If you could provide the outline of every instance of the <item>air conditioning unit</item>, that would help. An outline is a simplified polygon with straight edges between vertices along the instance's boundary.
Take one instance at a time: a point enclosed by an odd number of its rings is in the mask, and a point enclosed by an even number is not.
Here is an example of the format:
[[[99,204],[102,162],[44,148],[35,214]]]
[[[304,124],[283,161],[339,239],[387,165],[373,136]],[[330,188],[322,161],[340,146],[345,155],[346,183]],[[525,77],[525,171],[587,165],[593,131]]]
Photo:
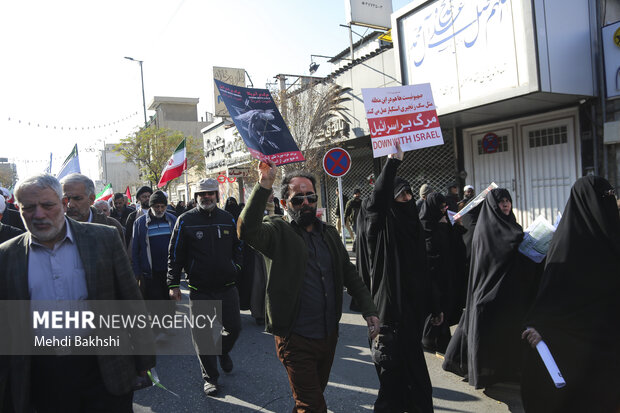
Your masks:
[[[604,135],[603,144],[615,144],[620,143],[620,120],[617,121],[605,122],[604,127]]]

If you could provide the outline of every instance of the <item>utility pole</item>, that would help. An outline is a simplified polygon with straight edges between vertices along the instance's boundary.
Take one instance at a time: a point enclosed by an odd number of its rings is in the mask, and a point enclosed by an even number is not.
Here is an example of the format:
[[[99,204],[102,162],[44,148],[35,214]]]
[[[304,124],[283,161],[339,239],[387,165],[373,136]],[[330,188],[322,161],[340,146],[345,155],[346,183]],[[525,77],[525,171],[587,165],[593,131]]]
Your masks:
[[[279,81],[280,91],[280,101],[281,111],[282,115],[286,122],[287,117],[287,113],[286,90],[286,76],[280,73],[277,77]]]
[[[125,56],[125,59],[137,62],[139,63],[141,76],[142,96],[143,103],[144,125],[145,129],[147,125],[147,123],[146,106],[145,101],[144,78],[143,77],[143,62],[144,61]]]

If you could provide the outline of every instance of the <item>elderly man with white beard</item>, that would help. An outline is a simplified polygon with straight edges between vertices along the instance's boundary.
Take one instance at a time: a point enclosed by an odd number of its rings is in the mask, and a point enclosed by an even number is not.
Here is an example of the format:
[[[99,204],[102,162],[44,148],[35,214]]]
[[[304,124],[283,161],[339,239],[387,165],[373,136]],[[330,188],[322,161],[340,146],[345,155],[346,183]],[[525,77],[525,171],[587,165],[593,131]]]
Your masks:
[[[65,215],[69,201],[57,179],[51,175],[43,174],[25,179],[16,186],[15,194],[27,232],[0,245],[0,300],[60,301],[75,300],[129,300],[140,303],[140,294],[131,272],[129,260],[116,230],[108,226],[78,222]],[[144,355],[32,355],[7,356],[2,360],[11,364],[0,366],[0,406],[14,412],[66,412],[87,411],[132,412],[133,385],[136,375],[147,376],[147,370],[155,366],[155,359],[151,333],[148,329],[119,330],[119,334],[130,339],[133,348],[145,350]],[[11,334],[6,331],[3,340],[10,340]],[[136,304],[142,313],[145,308],[140,304]]]
[[[210,178],[199,180],[194,196],[198,207],[186,212],[179,217],[175,226],[169,249],[168,276],[169,295],[176,300],[180,300],[181,294],[179,287],[181,271],[184,268],[188,276],[188,286],[190,290],[190,309],[193,314],[200,312],[200,302],[207,300],[221,300],[221,322],[227,334],[221,337],[221,354],[219,358],[220,366],[224,372],[229,373],[233,368],[233,362],[229,355],[241,331],[240,307],[238,291],[235,285],[241,270],[242,257],[241,244],[237,236],[235,219],[230,213],[217,207],[219,199],[219,186],[217,180]],[[192,336],[201,366],[204,383],[203,390],[209,397],[215,395],[218,390],[217,382],[219,375],[216,355],[209,354],[208,345],[213,341],[211,332],[199,329],[192,329]]]

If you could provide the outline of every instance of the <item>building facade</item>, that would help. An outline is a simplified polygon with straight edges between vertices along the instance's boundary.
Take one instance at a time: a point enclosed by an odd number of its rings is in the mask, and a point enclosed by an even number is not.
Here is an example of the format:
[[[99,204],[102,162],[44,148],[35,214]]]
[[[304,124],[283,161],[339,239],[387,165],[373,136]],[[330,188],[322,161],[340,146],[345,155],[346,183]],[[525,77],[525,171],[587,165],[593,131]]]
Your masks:
[[[443,129],[452,129],[458,174],[456,178],[462,183],[472,184],[479,190],[494,182],[511,191],[515,211],[520,222],[525,226],[541,214],[552,222],[564,207],[572,185],[577,178],[590,173],[607,176],[614,185],[619,177],[609,161],[616,151],[615,146],[603,144],[604,92],[601,87],[601,44],[597,35],[602,24],[601,11],[605,1],[547,0],[500,2],[484,8],[476,2],[466,2],[459,10],[448,0],[416,1],[392,15],[397,66],[405,84],[430,83]]]
[[[473,185],[478,193],[492,182],[511,191],[516,215],[524,228],[540,214],[552,222],[564,207],[571,187],[577,178],[589,174],[605,175],[615,187],[620,180],[620,100],[605,92],[601,28],[620,21],[620,4],[609,0],[517,0],[491,3],[455,2],[448,0],[417,0],[392,14],[392,44],[378,39],[381,32],[374,32],[353,44],[353,55],[348,47],[330,60],[335,69],[324,80],[350,89],[347,103],[350,133],[341,135],[331,142],[348,150],[352,158],[351,170],[343,177],[343,192],[350,197],[354,188],[360,188],[364,196],[368,195],[385,159],[373,157],[361,89],[430,83],[444,139],[444,145],[407,152],[399,173],[411,182],[414,192],[425,182],[444,194],[449,183],[456,182],[461,190],[465,184]],[[204,132],[208,171],[218,175],[230,164],[243,162],[242,155],[232,162],[234,149],[223,132],[227,127],[223,122]],[[335,217],[337,183],[321,170],[314,170],[321,183],[321,206],[327,208],[332,223]],[[292,90],[280,76],[281,89]],[[611,68],[620,72],[619,58]]]
[[[127,186],[132,194],[135,194],[137,188],[141,185],[140,172],[138,167],[135,163],[127,161],[120,153],[115,151],[116,144],[104,144],[104,150],[99,151],[98,158],[98,162],[99,178],[96,186],[98,191],[110,183],[114,192],[118,192],[125,193]]]

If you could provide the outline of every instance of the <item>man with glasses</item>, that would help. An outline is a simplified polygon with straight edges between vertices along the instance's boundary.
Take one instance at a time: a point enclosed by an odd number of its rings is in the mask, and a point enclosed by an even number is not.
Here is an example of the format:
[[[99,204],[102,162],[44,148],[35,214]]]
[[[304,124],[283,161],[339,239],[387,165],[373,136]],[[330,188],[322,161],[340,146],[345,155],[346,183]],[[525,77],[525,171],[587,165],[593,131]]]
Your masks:
[[[229,355],[241,330],[239,298],[235,283],[241,268],[242,258],[241,243],[237,237],[235,220],[231,214],[217,207],[219,199],[218,182],[212,178],[200,180],[195,193],[197,207],[186,212],[177,219],[170,242],[169,251],[167,283],[170,297],[178,302],[181,298],[180,285],[181,271],[184,267],[189,279],[188,284],[190,291],[190,310],[196,314],[200,300],[221,300],[222,312],[220,320],[226,333],[222,337],[222,353],[219,357],[221,369],[228,374],[233,370],[233,362]],[[203,389],[206,394],[212,396],[218,392],[217,382],[219,375],[216,355],[203,354],[207,340],[211,340],[212,330],[204,329],[192,329],[193,344],[197,350],[204,381]]]
[[[280,198],[286,201],[284,206],[291,219],[290,223],[276,216],[262,217],[276,176],[276,166],[270,162],[259,164],[259,182],[255,187],[239,219],[238,227],[239,237],[264,255],[268,270],[268,289],[266,293],[266,310],[265,319],[266,331],[275,335],[276,353],[286,369],[296,406],[294,411],[328,411],[322,394],[328,382],[338,337],[338,325],[342,311],[343,286],[356,299],[368,325],[369,338],[374,338],[379,330],[379,320],[369,292],[358,275],[335,228],[325,224],[316,218],[317,197],[314,176],[301,171],[295,171],[283,176]]]

